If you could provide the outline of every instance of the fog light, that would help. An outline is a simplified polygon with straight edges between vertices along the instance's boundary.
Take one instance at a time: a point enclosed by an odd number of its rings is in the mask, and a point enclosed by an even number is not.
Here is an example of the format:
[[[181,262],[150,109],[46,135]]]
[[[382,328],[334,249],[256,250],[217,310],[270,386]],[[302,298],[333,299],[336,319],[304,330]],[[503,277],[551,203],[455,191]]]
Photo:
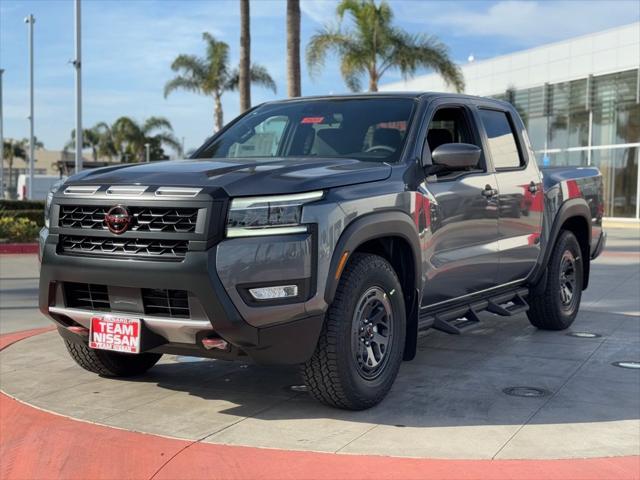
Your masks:
[[[248,289],[255,300],[267,300],[285,298],[296,297],[298,294],[298,285],[284,285],[282,286],[275,286],[255,288]]]

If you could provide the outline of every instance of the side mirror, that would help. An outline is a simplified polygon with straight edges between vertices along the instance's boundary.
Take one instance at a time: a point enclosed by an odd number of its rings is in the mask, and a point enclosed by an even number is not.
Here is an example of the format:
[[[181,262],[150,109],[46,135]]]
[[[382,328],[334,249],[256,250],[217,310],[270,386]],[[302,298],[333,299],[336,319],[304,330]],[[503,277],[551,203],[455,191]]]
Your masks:
[[[475,145],[464,143],[449,143],[438,146],[432,153],[432,159],[433,165],[441,166],[450,171],[466,170],[477,166],[481,155],[481,149]]]

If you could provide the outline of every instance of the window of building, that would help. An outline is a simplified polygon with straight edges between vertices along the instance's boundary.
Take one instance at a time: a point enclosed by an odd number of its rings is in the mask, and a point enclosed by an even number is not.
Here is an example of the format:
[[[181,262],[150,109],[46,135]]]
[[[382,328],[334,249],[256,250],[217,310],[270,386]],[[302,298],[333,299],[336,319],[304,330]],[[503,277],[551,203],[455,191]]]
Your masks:
[[[489,149],[495,169],[516,168],[523,165],[513,130],[509,119],[506,113],[500,111],[481,109],[480,114],[488,139]]]

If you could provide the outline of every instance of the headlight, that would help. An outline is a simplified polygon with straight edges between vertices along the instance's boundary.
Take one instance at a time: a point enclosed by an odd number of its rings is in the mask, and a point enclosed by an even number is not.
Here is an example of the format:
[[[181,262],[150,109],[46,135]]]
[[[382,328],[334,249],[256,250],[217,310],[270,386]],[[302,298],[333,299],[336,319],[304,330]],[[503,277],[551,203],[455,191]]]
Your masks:
[[[324,196],[324,191],[315,191],[306,193],[286,195],[238,198],[232,200],[227,219],[227,237],[242,237],[299,233],[307,231],[307,227],[301,224],[302,205],[319,200]]]
[[[46,197],[44,209],[44,224],[47,229],[50,225],[50,212],[54,194],[58,191],[59,188],[63,185],[65,180],[61,179],[53,184]]]

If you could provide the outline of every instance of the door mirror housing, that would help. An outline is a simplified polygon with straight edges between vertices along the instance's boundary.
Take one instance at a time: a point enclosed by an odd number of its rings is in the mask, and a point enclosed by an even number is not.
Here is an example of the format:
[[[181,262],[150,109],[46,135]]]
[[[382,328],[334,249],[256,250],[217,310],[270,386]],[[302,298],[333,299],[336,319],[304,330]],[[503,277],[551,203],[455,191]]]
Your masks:
[[[449,171],[456,171],[467,170],[471,168],[477,167],[481,156],[481,149],[475,145],[464,143],[449,143],[438,146],[431,154],[433,166],[439,166]]]

